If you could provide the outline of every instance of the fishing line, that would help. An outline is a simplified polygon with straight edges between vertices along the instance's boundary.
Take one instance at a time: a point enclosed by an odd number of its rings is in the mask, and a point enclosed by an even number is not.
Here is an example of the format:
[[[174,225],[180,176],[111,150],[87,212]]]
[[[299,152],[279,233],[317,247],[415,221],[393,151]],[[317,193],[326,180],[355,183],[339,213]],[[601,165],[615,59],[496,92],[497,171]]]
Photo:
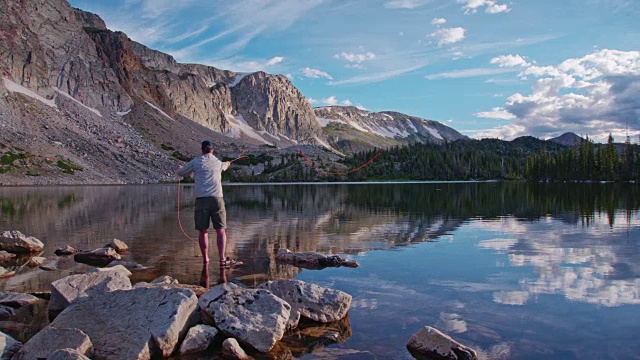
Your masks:
[[[370,165],[374,161],[385,151],[381,150],[377,153],[369,160],[365,163],[353,169],[347,171],[341,172],[334,172],[326,171],[317,167],[313,161],[305,155],[303,151],[299,149],[299,153],[311,167],[320,173],[331,175],[345,175],[361,170],[366,167]]]

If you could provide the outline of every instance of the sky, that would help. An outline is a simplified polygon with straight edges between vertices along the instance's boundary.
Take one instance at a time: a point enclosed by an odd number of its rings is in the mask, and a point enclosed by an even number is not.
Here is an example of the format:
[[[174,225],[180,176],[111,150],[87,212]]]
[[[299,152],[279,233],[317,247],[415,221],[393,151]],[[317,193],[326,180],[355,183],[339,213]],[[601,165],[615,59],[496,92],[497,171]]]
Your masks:
[[[569,131],[604,141],[610,132],[617,141],[624,141],[628,133],[636,143],[640,135],[640,0],[238,0],[70,0],[73,6],[99,14],[111,29],[125,32],[130,38],[147,46],[173,55],[179,62],[204,64],[240,72],[264,71],[288,76],[314,106],[353,105],[372,111],[392,110],[441,122],[471,137],[511,139],[526,135],[547,139]]]

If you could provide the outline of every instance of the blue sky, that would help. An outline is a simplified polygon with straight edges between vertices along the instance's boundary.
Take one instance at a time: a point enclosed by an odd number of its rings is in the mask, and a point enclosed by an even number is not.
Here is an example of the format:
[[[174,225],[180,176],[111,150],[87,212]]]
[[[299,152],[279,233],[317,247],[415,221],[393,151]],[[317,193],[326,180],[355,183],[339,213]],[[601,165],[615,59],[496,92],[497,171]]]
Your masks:
[[[200,63],[242,72],[262,70],[287,75],[315,106],[353,104],[373,111],[394,110],[442,122],[472,137],[498,137],[508,139],[523,135],[531,135],[546,138],[570,131],[602,139],[611,131],[622,142],[627,126],[636,141],[640,131],[640,2],[635,0],[297,0],[119,0],[110,1],[70,0],[74,6],[99,14],[111,29],[124,31],[133,39],[155,49],[170,53],[180,62]]]

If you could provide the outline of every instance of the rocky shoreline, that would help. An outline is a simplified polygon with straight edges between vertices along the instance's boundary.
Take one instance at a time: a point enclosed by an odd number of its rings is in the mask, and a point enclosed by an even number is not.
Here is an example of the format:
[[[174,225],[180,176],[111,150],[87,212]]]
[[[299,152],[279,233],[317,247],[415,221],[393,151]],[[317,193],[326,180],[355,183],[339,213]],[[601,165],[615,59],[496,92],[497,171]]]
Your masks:
[[[103,248],[80,252],[67,245],[55,250],[55,255],[72,258],[77,262],[98,266],[85,273],[70,275],[52,282],[50,293],[34,294],[0,291],[0,359],[92,359],[96,360],[173,358],[188,359],[201,353],[224,359],[290,359],[348,339],[352,333],[348,312],[353,298],[344,292],[297,280],[273,280],[251,287],[225,282],[210,288],[180,283],[169,276],[162,276],[152,281],[131,283],[131,275],[142,266],[121,260],[121,255],[129,250],[125,242],[115,239]],[[475,352],[433,328],[425,327],[412,337],[406,347],[414,357],[421,359],[477,359]],[[23,253],[33,255],[26,265],[48,270],[48,259],[40,256],[45,245],[41,241],[17,231],[6,231],[0,234],[0,263]],[[278,261],[315,269],[344,266],[357,267],[357,263],[337,257],[313,253],[294,253],[282,248],[278,254]],[[375,358],[372,353],[353,351],[367,358]],[[35,323],[41,323],[37,330],[25,325]],[[14,271],[4,270],[4,277],[13,276]],[[13,336],[23,339],[23,344]]]

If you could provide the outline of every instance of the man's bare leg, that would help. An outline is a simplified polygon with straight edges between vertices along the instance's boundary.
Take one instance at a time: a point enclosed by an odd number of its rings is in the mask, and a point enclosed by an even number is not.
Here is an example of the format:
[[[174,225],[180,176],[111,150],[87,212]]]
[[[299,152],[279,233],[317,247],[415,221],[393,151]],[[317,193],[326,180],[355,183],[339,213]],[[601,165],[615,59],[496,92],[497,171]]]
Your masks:
[[[217,243],[220,259],[221,264],[223,264],[226,259],[226,233],[225,229],[216,229]]]
[[[203,261],[205,264],[209,262],[208,251],[208,231],[206,230],[200,230],[199,233],[199,243],[201,252],[203,259]]]

